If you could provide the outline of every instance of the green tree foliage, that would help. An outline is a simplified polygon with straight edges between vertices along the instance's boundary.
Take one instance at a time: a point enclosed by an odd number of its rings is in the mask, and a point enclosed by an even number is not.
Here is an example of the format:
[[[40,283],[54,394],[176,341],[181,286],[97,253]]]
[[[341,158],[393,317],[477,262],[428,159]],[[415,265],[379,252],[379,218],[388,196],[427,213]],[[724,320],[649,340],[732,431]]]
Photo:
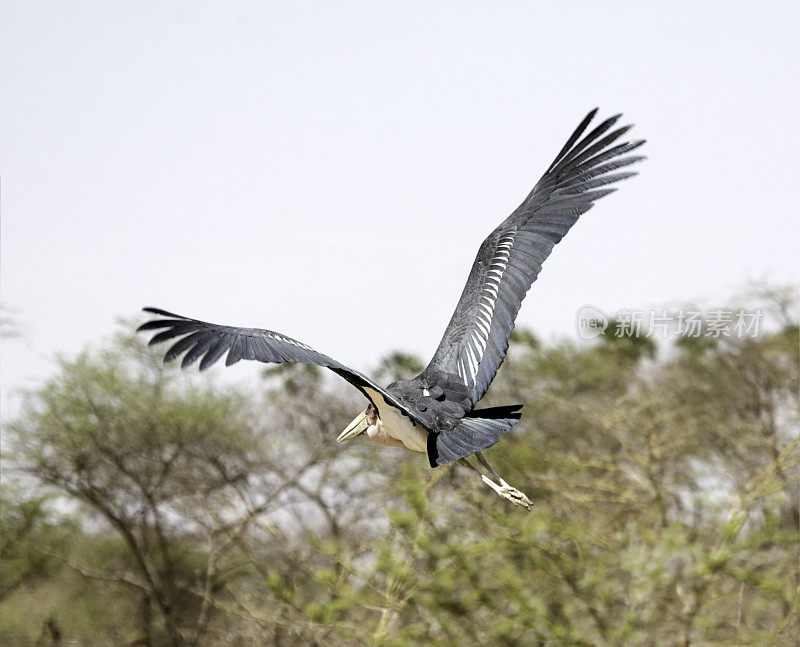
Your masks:
[[[0,489],[0,536],[2,540],[0,547],[0,602],[22,586],[51,577],[59,571],[61,563],[57,556],[66,546],[75,532],[74,523],[57,520],[47,506],[49,496],[37,496],[29,498],[18,488],[3,485]]]
[[[162,366],[157,356],[129,337],[118,338],[108,350],[61,362],[60,373],[30,397],[22,415],[8,427],[7,462],[18,481],[36,486],[4,490],[0,643],[25,645],[57,643],[171,645],[794,645],[798,636],[798,474],[798,338],[796,301],[775,289],[754,296],[769,317],[757,338],[687,337],[671,345],[607,335],[592,343],[572,341],[544,343],[525,330],[513,335],[510,355],[491,390],[488,405],[524,403],[526,416],[488,455],[501,474],[535,500],[531,513],[507,505],[464,469],[429,469],[424,458],[401,449],[376,447],[364,439],[338,447],[332,439],[364,404],[359,397],[315,369],[287,365],[268,370],[261,392],[221,387]],[[415,358],[396,353],[382,362],[381,377],[389,382],[421,367]]]
[[[83,509],[115,531],[120,547],[107,546],[112,564],[100,569],[87,562],[75,569],[101,581],[114,580],[129,594],[140,599],[143,639],[150,643],[159,632],[165,632],[175,644],[193,644],[205,630],[213,591],[228,575],[221,560],[243,521],[234,503],[238,484],[258,472],[259,454],[246,400],[232,392],[216,394],[206,389],[176,387],[170,373],[163,370],[153,354],[147,354],[135,339],[120,338],[112,349],[98,354],[84,353],[75,360],[60,362],[60,373],[26,402],[22,417],[10,426],[15,459],[22,472],[83,504]]]

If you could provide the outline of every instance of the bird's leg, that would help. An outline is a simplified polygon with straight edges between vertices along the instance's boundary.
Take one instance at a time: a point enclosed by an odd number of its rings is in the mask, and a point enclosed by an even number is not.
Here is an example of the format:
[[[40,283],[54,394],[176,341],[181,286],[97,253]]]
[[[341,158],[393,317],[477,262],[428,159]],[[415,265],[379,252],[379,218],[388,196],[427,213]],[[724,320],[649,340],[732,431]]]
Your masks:
[[[507,484],[488,463],[484,457],[478,452],[475,453],[479,460],[493,474],[500,484],[494,482],[487,476],[483,474],[466,459],[462,458],[457,461],[459,465],[472,471],[479,475],[482,481],[490,487],[501,497],[510,501],[515,505],[525,507],[529,510],[532,503],[525,494]]]
[[[473,466],[466,458],[462,458],[457,461],[457,464],[476,473],[481,479],[485,483],[491,487],[501,496],[503,496],[499,490],[500,486],[499,486]]]
[[[526,494],[509,485],[492,467],[480,451],[474,453],[480,463],[490,471],[500,485],[498,485],[492,481],[487,476],[482,475],[482,480],[493,488],[498,495],[510,501],[515,505],[522,506],[529,510],[532,503]]]
[[[479,462],[488,469],[498,482],[504,483],[503,479],[499,475],[488,462],[481,452],[475,452],[475,455]]]
[[[480,476],[482,476],[481,472],[474,467],[467,459],[463,458],[457,460],[457,464],[476,473]]]

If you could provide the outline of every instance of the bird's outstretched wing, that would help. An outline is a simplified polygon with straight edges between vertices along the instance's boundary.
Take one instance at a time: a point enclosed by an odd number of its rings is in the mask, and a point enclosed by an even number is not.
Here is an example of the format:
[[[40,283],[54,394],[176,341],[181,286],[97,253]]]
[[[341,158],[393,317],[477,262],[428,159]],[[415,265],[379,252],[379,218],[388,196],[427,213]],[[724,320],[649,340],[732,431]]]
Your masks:
[[[149,340],[150,346],[171,340],[177,340],[165,353],[164,362],[172,361],[183,354],[182,368],[188,367],[200,359],[199,369],[203,370],[212,365],[227,352],[225,363],[227,367],[242,359],[255,360],[266,363],[296,362],[328,368],[360,390],[368,399],[372,400],[365,389],[372,389],[380,393],[387,403],[399,409],[417,423],[421,422],[412,410],[366,376],[315,350],[306,344],[274,331],[260,329],[223,326],[193,319],[148,306],[144,311],[161,317],[142,324],[136,332],[160,331]]]
[[[617,171],[645,158],[629,153],[643,144],[644,140],[616,143],[631,127],[625,126],[611,130],[622,115],[612,116],[583,136],[598,109],[594,109],[582,121],[548,169],[524,201],[481,245],[459,302],[427,370],[458,374],[471,390],[473,405],[484,395],[506,355],[509,340],[521,302],[538,275],[546,258],[579,217],[593,206],[594,202],[615,190],[606,186],[637,174]]]

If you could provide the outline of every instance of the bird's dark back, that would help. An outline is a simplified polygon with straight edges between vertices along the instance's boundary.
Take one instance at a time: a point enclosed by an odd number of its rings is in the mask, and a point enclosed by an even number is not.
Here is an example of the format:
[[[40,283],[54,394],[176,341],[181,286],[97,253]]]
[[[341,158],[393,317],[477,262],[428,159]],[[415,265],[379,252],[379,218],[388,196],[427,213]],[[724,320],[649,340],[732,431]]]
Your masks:
[[[395,382],[389,385],[386,390],[403,402],[423,420],[426,427],[432,431],[441,431],[453,429],[463,417],[473,410],[470,390],[459,376],[434,369],[427,370],[413,379]]]

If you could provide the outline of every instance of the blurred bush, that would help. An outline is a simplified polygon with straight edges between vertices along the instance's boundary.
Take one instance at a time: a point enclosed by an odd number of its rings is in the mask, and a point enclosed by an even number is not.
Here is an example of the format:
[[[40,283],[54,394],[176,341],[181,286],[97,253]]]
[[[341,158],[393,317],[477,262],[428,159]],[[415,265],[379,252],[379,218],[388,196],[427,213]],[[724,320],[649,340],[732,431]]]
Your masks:
[[[671,344],[603,337],[593,343],[564,340],[546,344],[526,330],[514,334],[508,359],[490,391],[487,405],[524,403],[524,420],[489,453],[500,473],[536,501],[530,514],[509,506],[465,471],[448,467],[430,470],[424,458],[401,449],[378,448],[365,439],[340,447],[332,440],[364,403],[343,385],[311,368],[290,366],[267,370],[261,390],[221,387],[162,365],[158,354],[130,335],[121,335],[106,348],[61,361],[57,375],[29,396],[23,412],[5,430],[0,607],[0,643],[12,645],[369,645],[795,645],[798,635],[798,330],[795,298],[771,287],[748,296],[769,318],[756,338],[687,338]],[[419,359],[396,352],[379,364],[380,377],[388,382],[420,369]]]

